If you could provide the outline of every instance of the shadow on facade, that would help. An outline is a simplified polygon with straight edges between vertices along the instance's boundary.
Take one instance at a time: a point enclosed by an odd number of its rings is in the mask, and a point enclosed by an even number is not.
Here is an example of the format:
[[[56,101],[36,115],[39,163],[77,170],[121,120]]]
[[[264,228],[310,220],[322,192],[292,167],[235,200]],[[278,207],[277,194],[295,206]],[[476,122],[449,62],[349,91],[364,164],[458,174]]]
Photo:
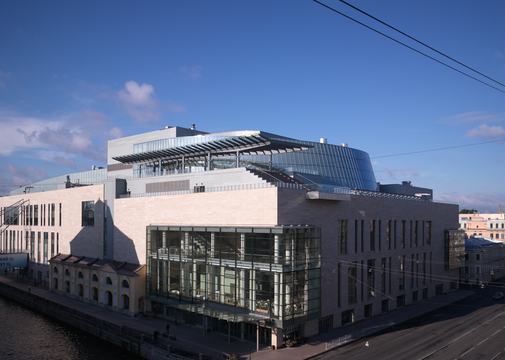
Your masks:
[[[82,228],[74,238],[69,243],[71,254],[77,254],[104,259],[113,259],[119,261],[125,261],[132,263],[141,264],[136,250],[134,241],[114,226],[112,236],[105,231],[106,227],[106,221],[104,217],[104,202],[99,200],[94,203],[93,217],[87,210],[83,209],[81,219],[80,219]],[[105,240],[109,237],[109,241]]]

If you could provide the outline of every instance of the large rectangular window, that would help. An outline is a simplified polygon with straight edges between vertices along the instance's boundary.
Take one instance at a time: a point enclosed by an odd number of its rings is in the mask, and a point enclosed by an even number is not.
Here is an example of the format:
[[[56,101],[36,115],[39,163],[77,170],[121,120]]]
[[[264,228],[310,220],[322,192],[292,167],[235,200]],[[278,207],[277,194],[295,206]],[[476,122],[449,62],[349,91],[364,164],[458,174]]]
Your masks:
[[[35,262],[35,232],[33,231],[31,232],[30,241],[30,257],[31,262]]]
[[[55,226],[55,204],[53,203],[49,206],[51,206],[51,226]]]
[[[355,253],[358,253],[358,236],[359,230],[358,226],[359,220],[355,220],[354,232],[355,242]]]
[[[339,254],[347,254],[348,252],[348,220],[338,220],[338,236]]]
[[[364,220],[361,220],[361,227],[360,231],[361,241],[361,252],[364,252]]]
[[[401,255],[400,257],[399,255],[399,290],[404,290],[405,288],[405,255]]]
[[[401,248],[405,248],[406,238],[406,222],[407,221],[403,220],[401,222]]]
[[[19,207],[17,206],[13,206],[11,207],[5,207],[4,210],[4,225],[19,225]]]
[[[45,232],[43,234],[43,264],[48,264],[48,234],[49,233]]]
[[[382,295],[385,295],[387,290],[387,268],[386,270],[387,262],[387,258],[382,258],[381,261],[381,291]]]
[[[371,259],[367,261],[367,298],[370,298],[375,297],[375,259]]]
[[[413,288],[414,286],[414,272],[415,258],[415,254],[411,254],[411,264],[410,268],[411,272],[410,277],[410,287]]]
[[[83,202],[82,203],[82,226],[94,226],[94,220],[95,202],[93,201],[85,201]]]
[[[342,326],[347,325],[354,323],[354,309],[350,309],[350,310],[343,311],[341,314],[341,318]]]
[[[42,249],[41,242],[41,232],[38,232],[37,235],[37,263],[41,263],[41,247]]]
[[[391,220],[387,220],[386,233],[386,248],[387,250],[391,250],[391,245],[392,227],[392,222]]]
[[[51,251],[50,256],[52,259],[55,255],[55,234],[53,233],[51,233]]]
[[[431,235],[432,223],[431,221],[427,221],[426,224],[426,244],[427,246],[431,246]]]
[[[370,220],[370,251],[375,251],[376,241],[376,234],[375,236],[376,231],[375,226],[376,228],[376,221],[374,220]]]
[[[319,318],[321,310],[321,246],[320,229],[303,227],[273,228],[195,227],[159,226],[148,226],[146,235],[147,253],[146,280],[147,298],[170,305],[194,303],[200,305],[204,301],[240,308],[246,311],[263,313],[275,320],[278,325],[284,327]]]
[[[39,221],[38,217],[39,217],[38,205],[34,205],[34,211],[33,224],[34,226],[38,226],[38,219]]]
[[[381,238],[382,225],[382,221],[380,220],[378,220],[378,230],[377,228],[378,236],[378,240],[377,238],[378,244],[378,250],[381,251],[381,242],[382,236]]]
[[[351,262],[353,263],[349,263],[348,274],[348,302],[349,304],[356,303],[358,299],[357,296],[358,289],[357,268],[357,262]]]
[[[415,247],[418,247],[419,245],[418,241],[419,239],[419,222],[417,219],[415,222],[414,236],[415,235],[414,239],[414,243]]]

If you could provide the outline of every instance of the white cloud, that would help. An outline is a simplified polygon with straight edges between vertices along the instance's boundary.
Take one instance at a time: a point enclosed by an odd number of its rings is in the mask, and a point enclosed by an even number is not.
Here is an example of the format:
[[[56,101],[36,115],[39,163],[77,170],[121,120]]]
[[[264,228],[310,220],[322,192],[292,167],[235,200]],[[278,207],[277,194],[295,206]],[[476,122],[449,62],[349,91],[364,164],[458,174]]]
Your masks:
[[[108,131],[108,135],[112,138],[110,139],[115,139],[120,138],[125,136],[125,134],[123,130],[117,127],[113,127],[112,129]]]
[[[494,213],[498,211],[499,204],[505,204],[505,193],[501,193],[489,195],[487,194],[477,193],[462,195],[456,192],[450,193],[443,193],[439,195],[435,194],[434,201],[439,201],[451,203],[455,204],[459,204],[459,209],[475,209],[482,213],[489,211],[490,213]]]
[[[411,169],[389,169],[383,166],[381,170],[376,170],[375,173],[378,182],[389,181],[396,181],[396,182],[400,181],[409,180],[420,177],[420,173],[418,171]]]
[[[121,134],[121,130],[115,127],[108,131],[110,124],[106,115],[100,113],[88,111],[64,116],[57,119],[48,119],[18,116],[18,114],[0,111],[0,125],[7,124],[0,133],[0,156],[10,156],[15,152],[20,152],[22,157],[34,158],[50,162],[68,165],[75,169],[75,161],[80,157],[105,162],[106,158],[103,146],[108,139],[108,133]]]
[[[196,79],[202,76],[201,71],[202,73],[202,66],[199,65],[191,67],[185,66],[184,65],[181,69],[182,72],[186,74],[192,79]]]
[[[493,126],[489,127],[488,125],[484,124],[469,131],[464,137],[472,138],[487,139],[496,139],[505,138],[505,129],[500,126]]]
[[[186,111],[185,107],[181,104],[172,103],[170,102],[168,106],[171,111],[174,112],[184,112]]]
[[[131,80],[125,83],[125,88],[118,91],[117,95],[123,106],[124,111],[130,116],[141,122],[146,122],[150,120],[158,120],[161,114],[159,101],[155,97],[154,86],[144,83],[140,85],[136,82]]]
[[[9,181],[10,183],[22,185],[31,183],[42,180],[47,178],[47,173],[46,169],[42,168],[35,168],[30,166],[22,167],[18,166],[14,166],[8,163],[7,168],[7,172],[12,176]]]
[[[505,114],[503,113],[493,114],[481,111],[475,111],[459,114],[454,115],[441,119],[442,122],[451,124],[455,125],[460,124],[472,122],[488,122],[486,123],[494,122],[498,122],[505,121]]]

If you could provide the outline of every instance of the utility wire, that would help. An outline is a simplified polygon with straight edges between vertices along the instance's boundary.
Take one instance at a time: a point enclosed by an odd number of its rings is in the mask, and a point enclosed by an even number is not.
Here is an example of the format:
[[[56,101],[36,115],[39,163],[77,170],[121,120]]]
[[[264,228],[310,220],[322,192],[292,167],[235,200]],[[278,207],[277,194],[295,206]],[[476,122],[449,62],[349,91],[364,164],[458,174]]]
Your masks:
[[[461,145],[448,147],[433,149],[416,151],[412,152],[403,153],[388,155],[379,156],[371,157],[371,159],[375,159],[380,158],[397,156],[408,155],[422,153],[437,151],[464,147],[473,146],[490,143],[505,141],[505,139],[498,139],[500,140],[495,140],[477,143],[471,144]]]
[[[451,57],[441,52],[409,35],[394,27],[369,14],[362,10],[350,4],[343,0],[338,0],[341,2],[348,6],[349,6],[367,16],[392,29],[414,41],[441,55],[472,71],[500,85],[505,87],[505,84],[502,83],[470,67]]]
[[[413,51],[418,53],[432,60],[453,70],[459,73],[477,81],[494,89],[503,93],[505,93],[505,90],[503,90],[487,83],[475,77],[470,75],[447,64],[414,48],[379,31],[337,10],[325,4],[324,4],[317,0],[312,0],[315,2],[343,16],[348,19],[353,21],[391,40],[412,50]]]

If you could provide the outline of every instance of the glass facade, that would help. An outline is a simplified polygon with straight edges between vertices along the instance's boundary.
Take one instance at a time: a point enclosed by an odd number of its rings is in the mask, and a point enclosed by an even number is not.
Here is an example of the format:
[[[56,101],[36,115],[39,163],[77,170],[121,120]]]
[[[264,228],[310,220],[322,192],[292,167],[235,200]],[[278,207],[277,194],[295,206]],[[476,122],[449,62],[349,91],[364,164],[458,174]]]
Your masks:
[[[464,266],[465,262],[465,230],[445,230],[445,249],[444,253],[445,261],[445,270],[459,269],[460,267]]]
[[[305,227],[245,228],[217,227],[174,227],[148,226],[147,231],[147,298],[156,302],[201,314],[206,310],[206,315],[217,319],[238,322],[251,322],[268,319],[274,327],[285,327],[318,318],[321,312],[320,289],[321,246],[320,229]]]
[[[369,156],[366,152],[348,147],[315,142],[295,140],[268,133],[253,131],[241,131],[219,134],[214,134],[158,140],[134,145],[134,154],[137,154],[200,144],[210,144],[217,141],[232,139],[239,136],[250,136],[258,134],[273,140],[288,141],[293,144],[298,144],[302,147],[307,146],[309,150],[288,152],[269,155],[240,155],[239,166],[264,170],[270,170],[289,174],[298,173],[300,180],[326,185],[347,187],[353,189],[376,191],[377,187],[375,177]],[[237,164],[236,156],[223,156],[211,158],[210,163],[204,155],[200,157],[188,157],[184,162],[180,159],[162,160],[154,159],[149,163],[133,165],[134,177],[146,177],[185,172],[196,172],[217,169],[234,168]],[[308,175],[305,180],[303,174]]]
[[[19,195],[24,194],[25,191],[33,193],[38,192],[56,190],[64,188],[64,185],[67,181],[67,175],[73,184],[85,185],[102,184],[107,178],[107,169],[97,169],[88,171],[73,173],[66,175],[61,175],[30,184],[32,188],[28,189],[25,187],[20,187],[14,190],[10,191],[10,195]]]

